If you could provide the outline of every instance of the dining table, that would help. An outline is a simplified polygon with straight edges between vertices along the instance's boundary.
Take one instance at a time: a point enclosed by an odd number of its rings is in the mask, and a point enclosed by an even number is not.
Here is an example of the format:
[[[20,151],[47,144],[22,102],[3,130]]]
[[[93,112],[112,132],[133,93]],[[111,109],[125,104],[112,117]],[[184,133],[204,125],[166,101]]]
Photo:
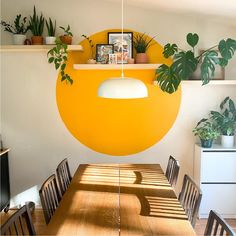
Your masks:
[[[80,164],[74,175],[70,184],[53,216],[44,231],[44,235],[58,235],[103,236],[124,235],[130,236],[141,235],[145,236],[154,235],[167,235],[172,236],[196,235],[176,195],[174,190],[169,183],[160,165],[158,164]]]

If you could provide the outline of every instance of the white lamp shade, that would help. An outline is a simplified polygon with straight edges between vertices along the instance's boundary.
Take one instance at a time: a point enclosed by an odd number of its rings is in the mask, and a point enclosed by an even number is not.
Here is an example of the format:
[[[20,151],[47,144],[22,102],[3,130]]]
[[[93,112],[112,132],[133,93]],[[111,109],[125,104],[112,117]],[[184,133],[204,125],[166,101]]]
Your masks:
[[[111,78],[102,82],[99,87],[98,91],[98,95],[99,97],[116,99],[130,99],[143,98],[148,97],[148,91],[146,85],[140,80],[132,78]]]

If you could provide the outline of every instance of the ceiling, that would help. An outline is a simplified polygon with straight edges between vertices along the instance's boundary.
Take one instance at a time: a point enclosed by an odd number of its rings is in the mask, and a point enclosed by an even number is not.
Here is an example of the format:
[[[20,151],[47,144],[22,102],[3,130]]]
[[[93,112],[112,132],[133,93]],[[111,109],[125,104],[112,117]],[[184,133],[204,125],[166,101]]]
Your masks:
[[[124,0],[124,4],[147,8],[156,9],[174,12],[179,13],[196,14],[200,14],[218,16],[236,19],[236,0]],[[111,0],[109,1],[121,2],[121,0]]]

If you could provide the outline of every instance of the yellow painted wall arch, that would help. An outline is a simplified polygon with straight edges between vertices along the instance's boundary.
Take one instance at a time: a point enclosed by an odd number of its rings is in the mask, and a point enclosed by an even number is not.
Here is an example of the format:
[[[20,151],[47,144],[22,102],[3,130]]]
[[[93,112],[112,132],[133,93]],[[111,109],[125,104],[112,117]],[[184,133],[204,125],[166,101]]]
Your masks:
[[[155,70],[125,70],[125,76],[137,78],[145,82],[148,87],[149,98],[123,100],[99,98],[97,95],[98,86],[102,81],[111,77],[116,77],[120,76],[121,70],[106,71],[82,70],[73,70],[73,63],[85,63],[89,57],[89,46],[87,41],[83,40],[80,44],[85,48],[84,52],[71,52],[69,55],[68,63],[66,72],[70,74],[74,81],[72,86],[62,83],[59,75],[56,88],[56,96],[59,112],[62,119],[67,128],[75,138],[88,147],[98,152],[116,156],[121,156],[133,154],[140,152],[150,147],[162,139],[167,133],[175,122],[180,107],[181,95],[180,89],[175,93],[171,95],[164,93],[152,83],[155,76]],[[170,63],[172,62],[162,57],[162,53],[163,49],[161,45],[157,43],[148,50],[150,63]],[[100,32],[90,36],[95,44],[103,43],[107,43],[107,33],[112,31],[115,32],[120,30],[115,29]]]

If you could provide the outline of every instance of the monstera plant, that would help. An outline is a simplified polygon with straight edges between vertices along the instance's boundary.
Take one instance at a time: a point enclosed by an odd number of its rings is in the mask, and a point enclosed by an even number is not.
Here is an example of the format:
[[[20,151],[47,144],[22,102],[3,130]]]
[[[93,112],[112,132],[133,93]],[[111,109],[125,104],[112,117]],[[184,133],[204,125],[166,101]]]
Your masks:
[[[214,75],[216,65],[220,65],[223,68],[227,66],[228,62],[233,56],[236,50],[236,40],[229,38],[225,40],[221,40],[218,44],[206,50],[202,51],[200,55],[196,55],[195,49],[199,41],[199,36],[195,33],[189,33],[187,36],[187,42],[191,49],[186,51],[181,49],[175,44],[171,44],[169,43],[164,46],[163,54],[165,58],[173,57],[173,63],[169,66],[163,63],[156,71],[156,79],[160,87],[163,91],[171,94],[177,90],[179,85],[182,80],[186,80],[196,71],[198,64],[200,64],[201,78],[203,85],[208,84],[210,80]]]

